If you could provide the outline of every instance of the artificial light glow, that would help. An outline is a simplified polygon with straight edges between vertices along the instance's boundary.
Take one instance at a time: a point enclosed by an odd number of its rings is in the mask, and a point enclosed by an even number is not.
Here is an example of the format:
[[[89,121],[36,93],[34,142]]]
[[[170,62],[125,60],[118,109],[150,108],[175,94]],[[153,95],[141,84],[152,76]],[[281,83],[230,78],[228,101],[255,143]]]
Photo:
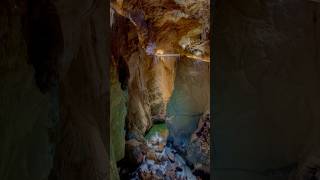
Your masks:
[[[155,56],[162,57],[180,57],[180,54],[167,53],[165,54],[163,50],[159,49],[158,49],[155,54]]]
[[[197,56],[191,55],[186,55],[186,57],[197,60],[207,62],[211,63],[210,62],[210,58],[208,57],[203,57],[201,58]]]
[[[161,55],[164,54],[164,51],[160,49],[159,48],[156,52],[157,55]]]

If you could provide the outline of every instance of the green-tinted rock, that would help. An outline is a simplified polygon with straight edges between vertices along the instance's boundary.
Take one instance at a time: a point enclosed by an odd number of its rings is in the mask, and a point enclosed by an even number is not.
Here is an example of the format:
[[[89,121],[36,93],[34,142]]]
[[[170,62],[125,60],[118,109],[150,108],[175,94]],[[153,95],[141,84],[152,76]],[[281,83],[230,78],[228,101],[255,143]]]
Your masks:
[[[119,83],[115,69],[112,66],[111,71],[111,76],[110,81],[111,85],[110,96],[110,104],[111,102],[110,111],[110,121],[111,119],[110,125],[111,129],[110,134],[111,148],[111,159],[110,164],[111,170],[110,168],[111,177],[109,177],[113,180],[115,180],[119,179],[119,176],[116,164],[116,162],[120,160],[124,157],[125,143],[125,129],[124,131],[125,123],[125,119],[127,112],[126,101],[127,103],[127,93],[121,89],[120,83]]]
[[[151,138],[150,137],[154,136],[157,133],[159,133],[160,136],[165,137],[168,132],[168,129],[165,123],[160,123],[162,124],[154,124],[147,134],[146,133],[145,137],[147,140]]]
[[[178,62],[174,90],[169,102],[167,110],[167,114],[169,118],[167,122],[169,129],[170,136],[174,138],[174,144],[181,146],[186,146],[190,139],[191,134],[196,130],[199,120],[203,112],[210,108],[210,72],[210,67],[209,63],[205,62],[196,61],[187,59],[183,59]]]
[[[111,105],[110,110],[111,114],[110,119],[111,117],[111,142],[115,155],[115,160],[119,160],[123,158],[124,157],[125,137],[125,133],[124,129],[125,125],[125,119],[127,112],[126,104],[127,100],[127,93],[121,89],[120,84],[116,77],[116,72],[113,70],[111,70],[111,84],[110,99]]]

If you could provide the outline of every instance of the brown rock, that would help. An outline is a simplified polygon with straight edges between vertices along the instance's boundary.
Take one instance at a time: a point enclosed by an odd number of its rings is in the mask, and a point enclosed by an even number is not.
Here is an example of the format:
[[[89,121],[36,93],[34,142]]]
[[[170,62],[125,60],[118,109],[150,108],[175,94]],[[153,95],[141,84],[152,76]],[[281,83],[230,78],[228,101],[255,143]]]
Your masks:
[[[152,160],[157,161],[158,159],[155,153],[156,152],[150,151],[148,151],[146,157],[148,159]]]
[[[170,99],[174,86],[176,67],[176,61],[180,58],[173,57],[159,58],[153,57],[158,49],[166,53],[177,53],[188,58],[192,59],[196,58],[201,61],[209,61],[210,54],[209,41],[209,14],[210,1],[206,0],[196,1],[198,0],[176,1],[142,0],[140,1],[134,0],[132,1],[112,1],[111,5],[113,13],[112,24],[112,53],[116,59],[124,58],[129,71],[129,77],[126,77],[129,93],[127,121],[127,127],[129,131],[134,131],[143,134],[153,125],[152,116],[155,121],[164,121],[167,107],[167,103]]]
[[[210,114],[211,113],[207,112],[201,118],[198,124],[198,128],[197,129],[193,134],[189,145],[187,151],[187,155],[186,157],[188,161],[194,164],[196,164],[203,169],[210,169],[210,118]]]
[[[134,139],[132,139],[126,142],[126,157],[130,163],[134,165],[138,165],[142,163],[144,159],[146,154],[147,154],[147,149],[146,145],[141,142],[138,141]]]

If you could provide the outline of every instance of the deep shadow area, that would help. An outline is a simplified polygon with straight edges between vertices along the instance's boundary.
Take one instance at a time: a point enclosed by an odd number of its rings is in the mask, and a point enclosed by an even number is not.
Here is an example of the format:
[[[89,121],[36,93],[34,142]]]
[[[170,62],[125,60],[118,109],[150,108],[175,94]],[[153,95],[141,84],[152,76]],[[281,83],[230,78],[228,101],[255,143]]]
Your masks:
[[[108,102],[109,94],[109,77],[108,64],[109,60],[107,44],[108,24],[108,15],[107,11],[109,4],[101,0],[83,0],[79,1],[69,0],[63,1],[41,0],[25,0],[21,1],[5,0],[0,2],[0,121],[0,180],[42,180],[46,179],[55,180],[72,180],[109,179],[108,167],[109,157],[109,123],[109,106]]]
[[[232,0],[216,1],[214,16],[214,49],[216,62],[214,66],[215,70],[215,108],[213,113],[215,125],[214,136],[214,175],[216,180],[230,180],[235,179],[242,180],[304,180],[319,179],[320,151],[320,116],[319,111],[320,105],[319,84],[319,61],[319,32],[320,2],[305,0],[284,0],[280,1],[268,0],[263,1],[251,0],[243,2]]]

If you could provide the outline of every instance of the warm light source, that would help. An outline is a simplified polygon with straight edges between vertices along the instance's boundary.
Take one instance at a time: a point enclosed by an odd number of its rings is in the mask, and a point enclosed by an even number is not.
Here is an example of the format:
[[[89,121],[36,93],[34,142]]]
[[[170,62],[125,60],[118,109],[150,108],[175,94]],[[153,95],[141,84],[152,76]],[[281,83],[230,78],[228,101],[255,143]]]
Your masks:
[[[160,49],[157,49],[155,54],[154,54],[157,58],[162,57],[178,57],[182,56],[180,54],[170,53],[164,53],[164,50]],[[210,59],[207,57],[200,57],[192,54],[190,55],[186,55],[186,57],[197,60],[208,62],[210,62]],[[195,54],[199,54],[199,52],[201,56],[201,51],[197,52],[196,50]]]
[[[160,49],[159,49],[156,51],[156,55],[163,55],[164,53],[164,51]]]
[[[180,57],[180,54],[166,53],[164,53],[164,51],[160,49],[158,49],[155,54],[155,56],[162,57]]]
[[[201,57],[201,58],[197,56],[193,55],[186,55],[186,57],[197,60],[207,62],[211,63],[210,62],[210,57]]]

